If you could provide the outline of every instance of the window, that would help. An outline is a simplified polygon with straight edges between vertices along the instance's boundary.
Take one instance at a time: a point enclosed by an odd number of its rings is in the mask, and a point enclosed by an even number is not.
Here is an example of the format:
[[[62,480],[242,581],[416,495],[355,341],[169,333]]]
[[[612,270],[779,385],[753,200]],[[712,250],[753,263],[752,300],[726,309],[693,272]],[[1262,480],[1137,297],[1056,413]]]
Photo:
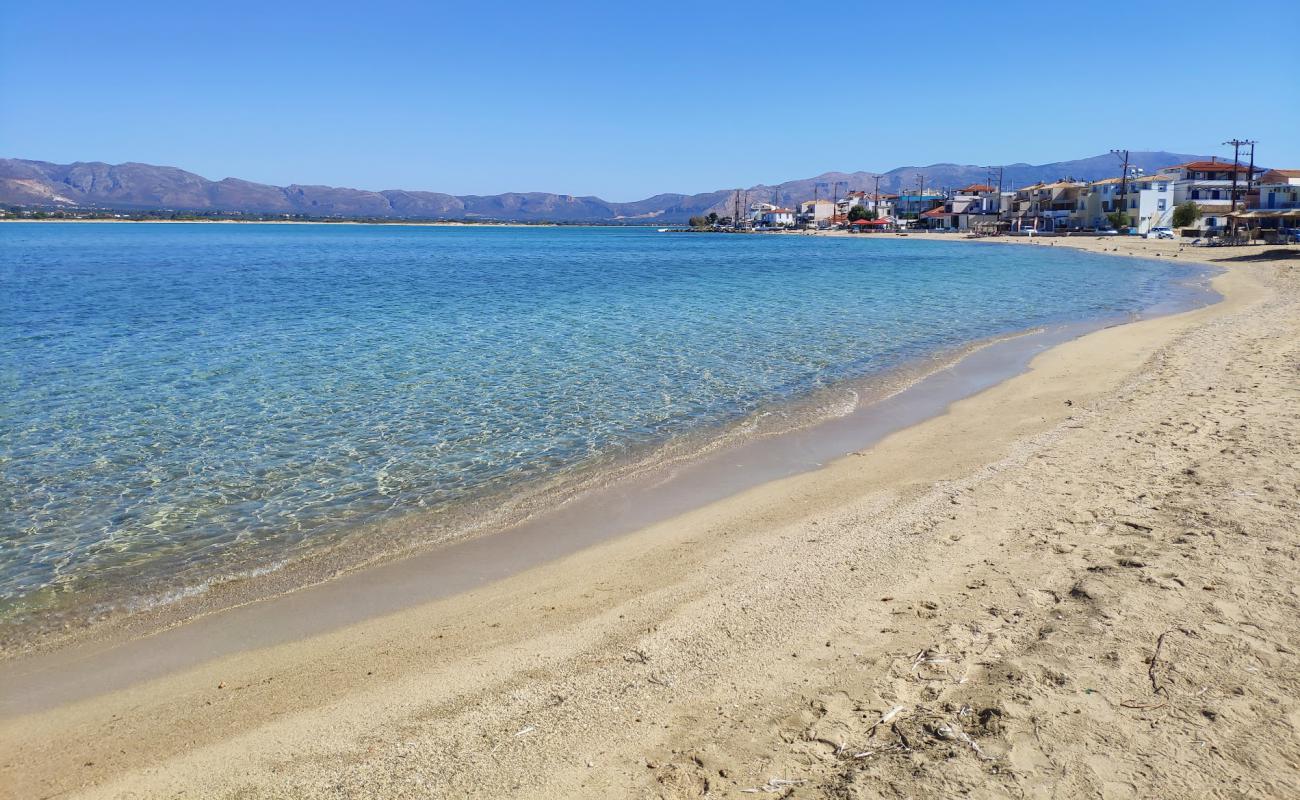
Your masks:
[[[1218,190],[1213,190],[1211,195],[1211,199],[1220,199],[1220,191]]]
[[[1167,200],[1164,198],[1159,198],[1157,204],[1157,211],[1165,211],[1166,209]]]
[[[1191,199],[1200,199],[1200,190],[1193,190],[1191,193]]]
[[[1158,183],[1157,188],[1159,192],[1166,192],[1167,188],[1167,183]]]

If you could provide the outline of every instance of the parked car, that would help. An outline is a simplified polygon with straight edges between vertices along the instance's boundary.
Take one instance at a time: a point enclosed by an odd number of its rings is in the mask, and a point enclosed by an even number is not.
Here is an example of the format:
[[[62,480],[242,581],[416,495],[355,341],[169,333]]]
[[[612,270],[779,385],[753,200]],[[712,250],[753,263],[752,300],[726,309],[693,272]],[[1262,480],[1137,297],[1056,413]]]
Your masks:
[[[1174,239],[1175,235],[1173,231],[1170,227],[1165,227],[1161,226],[1151,228],[1146,235],[1146,239]]]

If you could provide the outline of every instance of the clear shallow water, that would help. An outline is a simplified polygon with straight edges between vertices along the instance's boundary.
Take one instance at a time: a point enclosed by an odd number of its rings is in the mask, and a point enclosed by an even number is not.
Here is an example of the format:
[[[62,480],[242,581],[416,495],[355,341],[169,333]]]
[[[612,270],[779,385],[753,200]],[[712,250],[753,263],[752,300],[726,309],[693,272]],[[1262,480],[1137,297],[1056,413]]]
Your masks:
[[[0,227],[0,424],[0,617],[16,618],[118,587],[118,596],[174,590],[229,570],[274,563],[365,530],[364,523],[422,510],[438,511],[523,484],[587,468],[691,432],[713,429],[839,381],[869,376],[965,342],[1048,323],[1121,316],[1169,301],[1188,272],[1166,263],[1114,259],[1066,250],[875,238],[848,239],[661,234],[649,229],[515,229],[312,226],[6,224]]]

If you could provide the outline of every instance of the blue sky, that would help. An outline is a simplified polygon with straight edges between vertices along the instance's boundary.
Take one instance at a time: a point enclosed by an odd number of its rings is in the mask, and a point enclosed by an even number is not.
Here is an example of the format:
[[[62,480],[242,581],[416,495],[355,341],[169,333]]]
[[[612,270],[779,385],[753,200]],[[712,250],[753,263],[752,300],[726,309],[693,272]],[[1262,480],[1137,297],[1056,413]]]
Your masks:
[[[56,160],[140,161],[178,166],[208,177],[471,193],[545,190],[629,201],[664,191],[693,192],[806,177],[830,170],[882,170],[910,164],[1043,162],[1083,157],[1122,147],[1232,156],[1219,142],[1235,137],[1256,139],[1262,164],[1300,168],[1300,107],[1294,78],[1300,71],[1300,12],[1294,0],[1269,0],[1240,6],[1196,1],[1092,5],[1006,2],[914,3],[787,1],[778,3],[301,3],[58,2],[9,4],[0,19],[0,156]]]

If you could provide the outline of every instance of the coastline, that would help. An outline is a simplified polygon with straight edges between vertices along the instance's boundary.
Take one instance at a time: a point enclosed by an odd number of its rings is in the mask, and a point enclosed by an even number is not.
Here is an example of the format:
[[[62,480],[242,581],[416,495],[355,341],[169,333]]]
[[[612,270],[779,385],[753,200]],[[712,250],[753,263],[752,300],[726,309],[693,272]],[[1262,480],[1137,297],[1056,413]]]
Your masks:
[[[784,696],[798,672],[771,649],[793,640],[804,651],[828,626],[809,623],[806,614],[861,600],[868,571],[883,586],[904,578],[896,563],[914,567],[915,579],[940,580],[925,564],[930,549],[951,555],[921,531],[901,536],[849,536],[866,518],[892,521],[906,534],[917,501],[943,482],[960,482],[1033,437],[1055,433],[1088,403],[1103,403],[1127,382],[1146,374],[1151,355],[1183,335],[1277,297],[1252,267],[1236,265],[1213,281],[1225,300],[1214,307],[1098,331],[1039,354],[1027,371],[953,404],[946,412],[903,428],[872,447],[810,472],[781,477],[613,540],[597,543],[497,582],[328,632],[202,662],[115,692],[2,723],[0,737],[8,754],[5,785],[19,787],[97,785],[109,797],[132,785],[147,794],[184,787],[202,796],[224,792],[225,778],[202,767],[242,747],[240,779],[268,791],[287,779],[265,769],[274,759],[267,743],[286,735],[306,750],[342,749],[360,773],[406,758],[386,751],[374,759],[352,746],[412,716],[408,704],[440,706],[431,729],[455,718],[475,731],[496,731],[497,745],[518,762],[489,776],[467,749],[469,733],[452,737],[464,758],[442,764],[485,795],[508,788],[506,774],[532,793],[558,788],[583,794],[695,780],[700,769],[650,745],[671,740],[689,727],[663,708],[675,696],[701,710],[717,695],[698,688],[700,664],[732,663],[741,652],[757,659],[750,667],[770,676],[755,694]],[[632,729],[633,708],[641,719],[673,718],[676,723],[644,740],[615,735],[617,770],[582,766],[595,723],[559,732],[531,720],[567,712],[571,695],[594,697],[600,718]],[[1176,242],[1105,242],[1113,252],[1150,257],[1231,256],[1278,248],[1235,248],[1196,253],[1179,252]],[[753,635],[724,638],[736,656],[687,650],[677,662],[666,653],[680,642],[748,629]],[[143,741],[122,759],[107,752],[117,744],[101,737],[113,713],[132,724]],[[176,743],[165,735],[212,713],[222,717],[221,731]],[[311,731],[330,730],[319,742],[301,731],[289,735],[275,716],[291,710],[308,716]],[[612,704],[612,676],[635,672],[636,699]],[[503,691],[523,699],[492,710],[471,711],[465,697],[498,697]],[[844,533],[822,548],[809,546],[823,525]],[[337,723],[372,702],[368,726]],[[300,751],[286,761],[295,780],[308,781]],[[849,569],[866,552],[873,566],[889,557],[888,569]],[[509,733],[516,705],[543,710],[517,717],[526,723]],[[76,772],[60,768],[84,757],[100,767]],[[801,596],[793,599],[779,585],[798,576]],[[536,768],[547,755],[561,763],[545,776]],[[211,695],[220,701],[219,712],[193,703]],[[661,766],[632,763],[642,748]],[[747,672],[733,664],[715,674],[735,677]],[[252,691],[212,695],[218,684]],[[28,724],[41,734],[24,740],[16,732]],[[339,654],[348,674],[339,675],[330,654]],[[165,767],[146,776],[135,771],[150,764]],[[1064,238],[1037,246],[1078,246]],[[854,588],[851,601],[833,589]]]
[[[1171,283],[1159,304],[1120,316],[1024,320],[983,339],[953,344],[880,371],[847,374],[766,403],[717,424],[593,460],[570,471],[534,479],[455,503],[358,522],[316,544],[295,550],[245,554],[243,561],[219,561],[159,580],[90,584],[62,594],[72,601],[8,615],[0,627],[0,662],[76,647],[113,647],[215,614],[332,582],[363,570],[386,568],[397,560],[420,559],[407,573],[454,574],[454,589],[415,587],[404,597],[335,612],[313,613],[318,625],[295,628],[295,635],[307,635],[441,597],[470,585],[456,566],[463,563],[475,574],[499,578],[613,536],[621,535],[770,480],[812,469],[943,410],[947,405],[1023,370],[1035,352],[1091,330],[1212,302],[1207,273],[1189,274]],[[509,532],[521,556],[496,559],[511,568],[500,570],[462,542]],[[251,637],[232,649],[246,649],[283,640],[279,637]],[[1043,329],[1017,329],[1032,322]],[[8,708],[0,697],[0,716]]]
[[[598,541],[630,532],[767,481],[815,468],[846,453],[849,448],[828,440],[828,429],[847,430],[866,446],[874,439],[928,416],[927,412],[890,413],[890,409],[917,395],[931,412],[1023,369],[1030,356],[1056,342],[1121,320],[1097,321],[1026,330],[975,342],[873,376],[836,383],[788,405],[762,409],[719,428],[699,431],[639,450],[614,463],[589,467],[573,476],[535,482],[469,501],[448,519],[445,511],[414,511],[379,522],[363,523],[339,541],[283,562],[214,573],[193,585],[182,584],[161,596],[105,595],[81,604],[85,618],[55,614],[47,623],[17,624],[3,641],[0,663],[73,648],[114,648],[225,612],[409,560],[400,570],[412,574],[451,573],[455,583],[463,566],[485,576],[504,577]],[[505,534],[529,555],[522,559],[484,557],[470,541]],[[391,598],[389,612],[464,590],[414,587],[415,597]],[[350,623],[381,612],[374,607],[363,613],[345,607],[336,612]],[[336,617],[311,633],[346,624]],[[653,511],[630,499],[655,500]],[[503,561],[513,562],[507,573],[494,567]],[[231,650],[251,649],[248,644],[231,643]],[[0,717],[10,710],[0,698]],[[936,380],[954,386],[930,388]]]

